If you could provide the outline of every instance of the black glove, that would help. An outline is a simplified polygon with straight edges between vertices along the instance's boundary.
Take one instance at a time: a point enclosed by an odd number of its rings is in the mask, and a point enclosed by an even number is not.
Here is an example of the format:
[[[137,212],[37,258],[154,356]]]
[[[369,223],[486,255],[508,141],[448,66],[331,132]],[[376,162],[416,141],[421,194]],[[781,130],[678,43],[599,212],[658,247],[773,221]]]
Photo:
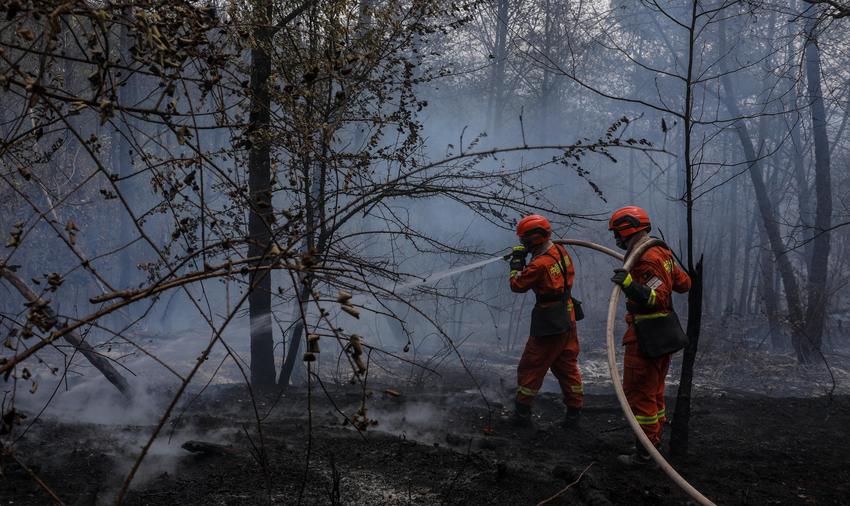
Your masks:
[[[614,270],[614,274],[611,279],[611,281],[618,285],[622,287],[626,285],[626,281],[629,280],[629,284],[631,281],[631,277],[629,273],[625,269],[619,268]]]
[[[512,251],[509,262],[511,273],[512,275],[517,272],[525,269],[526,265],[526,257],[529,251],[523,246],[515,246]]]
[[[611,281],[620,286],[627,297],[634,302],[644,305],[650,306],[654,305],[654,301],[653,290],[647,286],[636,282],[626,270],[620,268],[615,270],[613,275]],[[653,304],[648,303],[653,302]]]

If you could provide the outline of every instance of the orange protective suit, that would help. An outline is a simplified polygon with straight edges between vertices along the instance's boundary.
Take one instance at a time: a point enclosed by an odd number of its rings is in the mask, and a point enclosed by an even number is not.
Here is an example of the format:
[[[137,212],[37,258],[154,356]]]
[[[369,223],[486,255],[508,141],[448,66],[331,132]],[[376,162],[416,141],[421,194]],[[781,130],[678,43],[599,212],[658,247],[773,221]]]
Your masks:
[[[671,251],[664,247],[656,246],[646,251],[638,262],[629,272],[635,282],[648,286],[654,291],[647,306],[628,299],[626,319],[628,327],[623,339],[623,344],[625,348],[623,386],[626,397],[635,416],[648,438],[656,445],[660,442],[663,424],[667,419],[664,395],[665,381],[669,366],[671,355],[650,359],[642,355],[638,348],[637,339],[634,322],[642,317],[651,316],[672,311],[672,292],[684,293],[690,289],[691,281],[688,275],[675,263]]]
[[[566,333],[541,337],[535,336],[529,337],[517,369],[518,390],[516,396],[517,404],[530,407],[544,380],[547,371],[551,369],[560,384],[565,404],[572,408],[581,408],[583,397],[582,379],[577,364],[579,346],[572,304],[571,300],[567,305],[570,313],[571,329]],[[512,292],[522,293],[533,290],[538,299],[552,298],[564,293],[565,278],[559,267],[560,258],[558,252],[562,253],[566,267],[566,282],[571,290],[574,277],[574,269],[570,256],[563,246],[553,244],[547,251],[532,258],[527,267],[509,279]]]

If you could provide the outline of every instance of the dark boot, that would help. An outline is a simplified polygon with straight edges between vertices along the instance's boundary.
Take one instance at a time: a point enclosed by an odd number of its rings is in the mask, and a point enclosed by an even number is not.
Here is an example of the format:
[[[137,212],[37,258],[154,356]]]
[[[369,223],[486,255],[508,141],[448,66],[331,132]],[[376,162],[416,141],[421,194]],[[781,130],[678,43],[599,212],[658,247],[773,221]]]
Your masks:
[[[520,428],[533,428],[534,424],[532,419],[531,406],[516,402],[515,405],[515,409],[511,418],[510,421],[513,426]]]
[[[640,467],[644,466],[651,467],[656,467],[657,465],[647,451],[639,441],[635,441],[635,449],[633,453],[620,455],[617,457],[617,461],[624,466],[635,467]],[[655,447],[660,451],[661,445],[659,444]]]
[[[561,425],[563,428],[567,429],[578,428],[581,416],[581,408],[568,407]]]

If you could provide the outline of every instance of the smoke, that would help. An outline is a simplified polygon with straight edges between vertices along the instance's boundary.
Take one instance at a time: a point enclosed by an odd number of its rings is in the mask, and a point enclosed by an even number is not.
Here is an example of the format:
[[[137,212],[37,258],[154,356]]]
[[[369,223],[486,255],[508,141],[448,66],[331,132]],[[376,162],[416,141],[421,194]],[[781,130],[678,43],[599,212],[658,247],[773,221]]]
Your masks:
[[[67,375],[60,377],[45,373],[46,368],[38,368],[31,379],[38,387],[34,393],[30,392],[30,382],[15,382],[15,408],[27,416],[12,434],[16,438],[22,436],[16,447],[25,456],[34,445],[61,437],[76,451],[85,451],[110,464],[110,471],[104,483],[99,484],[99,498],[105,501],[114,495],[162,417],[181,380],[145,355],[140,353],[120,359],[120,371],[130,382],[132,393],[130,399],[124,396],[80,356],[75,356]],[[195,426],[191,416],[183,416],[184,410],[207,383],[222,384],[243,382],[241,374],[220,345],[214,351],[176,407],[161,433],[153,443],[132,484],[134,488],[143,486],[151,480],[176,472],[184,460],[192,456],[180,446],[187,440],[198,440],[225,445],[232,444],[240,436],[236,430]],[[184,377],[194,364],[208,338],[198,335],[145,342],[150,351]],[[234,352],[245,353],[245,348],[239,344],[247,334],[247,322],[240,320],[225,336],[225,340],[234,340]],[[41,355],[47,361],[59,360],[60,354],[55,352]],[[7,389],[7,400],[11,399],[12,391]]]
[[[378,426],[374,430],[426,443],[432,443],[441,440],[442,431],[446,428],[447,418],[446,413],[433,404],[424,402],[405,402],[400,409],[392,409],[392,406],[384,404],[369,411],[369,417],[378,421]]]

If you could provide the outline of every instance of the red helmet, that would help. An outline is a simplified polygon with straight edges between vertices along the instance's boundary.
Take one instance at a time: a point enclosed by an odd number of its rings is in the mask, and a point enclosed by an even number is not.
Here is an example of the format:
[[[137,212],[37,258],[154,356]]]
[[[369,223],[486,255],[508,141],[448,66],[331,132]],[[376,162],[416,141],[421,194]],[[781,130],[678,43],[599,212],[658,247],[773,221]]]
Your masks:
[[[609,221],[609,229],[624,239],[628,238],[638,232],[651,230],[651,223],[647,212],[642,208],[635,206],[626,206],[614,212]]]
[[[544,217],[540,215],[534,214],[525,217],[518,222],[516,232],[522,243],[529,246],[535,246],[543,243],[550,237],[552,230],[550,222]]]

